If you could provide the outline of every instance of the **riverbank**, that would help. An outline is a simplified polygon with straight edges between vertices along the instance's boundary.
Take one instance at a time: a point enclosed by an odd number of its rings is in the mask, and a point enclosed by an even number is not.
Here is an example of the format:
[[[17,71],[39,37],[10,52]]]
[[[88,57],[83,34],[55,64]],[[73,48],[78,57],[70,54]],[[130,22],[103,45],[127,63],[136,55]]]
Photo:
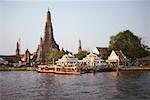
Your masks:
[[[0,71],[35,71],[35,67],[26,67],[28,66],[18,67],[6,66],[0,65]],[[119,71],[150,71],[150,66],[132,66],[128,67],[130,66],[127,67],[119,68]],[[82,70],[86,73],[99,72],[111,72],[116,70],[112,68],[99,68],[95,70],[90,69],[84,70]]]
[[[35,68],[33,67],[29,67],[25,66],[21,67],[17,67],[5,66],[0,66],[0,71],[35,71]]]
[[[133,67],[128,67],[120,68],[120,71],[150,71],[150,66],[131,66]]]
[[[119,71],[150,71],[150,66],[129,66],[125,67],[119,68]],[[98,68],[94,70],[92,69],[84,69],[83,72],[88,73],[102,72],[113,72],[117,70],[114,68],[106,67],[108,68]]]

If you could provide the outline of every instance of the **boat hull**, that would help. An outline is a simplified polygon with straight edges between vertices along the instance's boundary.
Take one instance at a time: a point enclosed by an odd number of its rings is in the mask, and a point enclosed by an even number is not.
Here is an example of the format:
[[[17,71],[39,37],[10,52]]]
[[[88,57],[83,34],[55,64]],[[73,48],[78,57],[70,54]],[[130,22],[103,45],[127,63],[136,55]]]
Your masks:
[[[50,71],[40,70],[35,70],[39,73],[54,73],[54,71]]]
[[[54,74],[61,74],[74,75],[80,75],[82,73],[78,72],[66,72],[56,71],[58,72],[54,72]]]

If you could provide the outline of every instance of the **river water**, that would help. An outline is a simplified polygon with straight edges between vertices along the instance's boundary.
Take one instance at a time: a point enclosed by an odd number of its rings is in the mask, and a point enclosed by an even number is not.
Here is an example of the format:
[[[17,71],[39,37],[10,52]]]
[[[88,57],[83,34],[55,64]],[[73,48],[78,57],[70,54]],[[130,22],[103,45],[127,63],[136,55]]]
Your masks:
[[[32,71],[9,71],[7,72],[0,72],[0,100],[150,100],[150,72],[121,72],[119,76],[117,78],[115,73],[113,72],[97,73],[95,75],[91,73],[87,74],[77,75],[56,75],[48,73],[39,73]]]

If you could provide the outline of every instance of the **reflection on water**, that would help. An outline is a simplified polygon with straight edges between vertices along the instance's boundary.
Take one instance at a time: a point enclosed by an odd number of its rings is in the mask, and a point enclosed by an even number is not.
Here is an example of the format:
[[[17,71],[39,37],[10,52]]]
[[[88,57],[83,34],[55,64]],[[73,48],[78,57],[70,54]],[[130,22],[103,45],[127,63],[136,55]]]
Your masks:
[[[139,100],[150,100],[150,90],[149,86],[150,82],[150,72],[121,72],[119,76],[117,78],[115,72],[100,73],[96,73],[95,75],[91,74],[73,75],[56,75],[48,73],[38,73],[30,71],[29,72],[23,71],[12,71],[10,72],[0,72],[0,100],[4,100],[9,99],[16,100],[20,99],[27,100],[48,100],[46,99],[53,100],[87,100]]]

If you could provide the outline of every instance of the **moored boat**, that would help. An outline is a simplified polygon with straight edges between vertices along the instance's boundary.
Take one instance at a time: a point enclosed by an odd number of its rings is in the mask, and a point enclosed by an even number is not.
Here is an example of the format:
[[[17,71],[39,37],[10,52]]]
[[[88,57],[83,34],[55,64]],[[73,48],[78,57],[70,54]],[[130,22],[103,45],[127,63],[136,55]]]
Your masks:
[[[79,64],[78,58],[75,58],[73,55],[69,54],[67,55],[66,53],[60,60],[59,58],[57,62],[56,60],[56,65],[55,65],[53,60],[53,65],[39,65],[37,69],[37,72],[41,72],[46,73],[44,72],[59,74],[81,74],[81,67],[80,69],[78,62]]]
[[[39,65],[37,69],[36,70],[37,72],[44,73],[48,73],[61,74],[74,74],[78,75],[81,74],[81,71],[78,66],[67,66],[53,65]]]

